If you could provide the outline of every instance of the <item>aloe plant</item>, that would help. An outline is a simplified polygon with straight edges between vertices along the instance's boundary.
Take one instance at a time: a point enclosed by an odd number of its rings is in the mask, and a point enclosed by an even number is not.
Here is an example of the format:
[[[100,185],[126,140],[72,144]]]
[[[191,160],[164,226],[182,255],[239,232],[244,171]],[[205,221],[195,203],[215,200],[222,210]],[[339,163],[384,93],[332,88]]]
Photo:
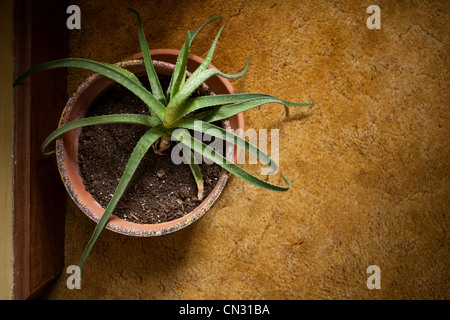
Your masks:
[[[115,65],[78,58],[70,58],[48,62],[35,66],[18,77],[14,84],[18,84],[25,78],[37,72],[60,67],[73,67],[91,70],[115,81],[131,91],[148,106],[150,115],[127,114],[105,115],[75,120],[59,127],[46,138],[41,147],[43,153],[49,155],[55,152],[45,152],[46,147],[54,140],[70,130],[86,126],[117,123],[139,124],[149,128],[135,146],[113,196],[98,223],[83,253],[79,266],[81,270],[95,242],[104,228],[143,157],[152,145],[156,153],[162,153],[169,145],[171,138],[183,145],[182,149],[185,157],[191,159],[194,151],[213,161],[231,173],[245,181],[262,188],[274,191],[287,191],[290,186],[289,180],[280,172],[287,186],[272,184],[253,175],[231,162],[188,133],[188,129],[213,132],[215,137],[232,143],[255,155],[261,162],[269,166],[274,173],[278,167],[268,155],[244,139],[211,123],[226,119],[246,110],[268,103],[278,103],[284,105],[288,117],[288,106],[310,106],[315,103],[297,103],[285,101],[270,95],[257,93],[243,94],[214,95],[191,98],[191,94],[209,78],[216,75],[229,79],[239,78],[247,72],[251,57],[247,61],[245,67],[238,74],[225,74],[214,68],[209,68],[222,28],[218,32],[203,63],[187,79],[186,75],[187,59],[191,45],[198,32],[208,24],[221,16],[216,16],[207,21],[195,31],[188,31],[186,39],[178,57],[167,92],[163,91],[152,62],[139,13],[132,9],[128,9],[135,13],[138,21],[138,37],[151,90],[147,90],[133,73]],[[198,199],[203,197],[203,179],[199,166],[193,161],[188,161],[198,188]],[[197,109],[196,115],[186,116]]]

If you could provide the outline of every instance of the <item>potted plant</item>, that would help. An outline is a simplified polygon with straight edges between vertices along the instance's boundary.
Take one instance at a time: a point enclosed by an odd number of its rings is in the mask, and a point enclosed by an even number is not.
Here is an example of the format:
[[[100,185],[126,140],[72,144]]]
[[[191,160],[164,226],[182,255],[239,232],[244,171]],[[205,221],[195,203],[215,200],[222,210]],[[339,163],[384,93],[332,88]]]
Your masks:
[[[19,84],[25,78],[37,72],[60,67],[76,67],[90,70],[96,73],[82,84],[66,106],[57,129],[49,135],[42,145],[41,150],[45,153],[46,147],[57,138],[56,149],[58,165],[63,181],[72,198],[85,213],[98,223],[84,251],[79,266],[81,270],[89,253],[102,230],[107,226],[112,230],[122,233],[141,236],[159,235],[174,231],[195,221],[211,206],[223,187],[230,173],[256,186],[274,191],[287,191],[290,186],[288,179],[281,173],[288,186],[283,186],[272,184],[251,174],[240,167],[232,160],[236,148],[241,148],[253,154],[263,163],[269,166],[274,173],[278,167],[269,156],[238,135],[230,132],[230,118],[236,123],[242,122],[242,118],[238,119],[234,118],[246,110],[268,103],[279,103],[284,105],[288,116],[288,106],[310,106],[314,103],[296,103],[285,101],[270,95],[257,93],[245,94],[208,94],[208,87],[205,83],[214,76],[218,75],[226,79],[238,78],[245,74],[249,66],[250,58],[241,72],[234,74],[225,74],[210,66],[216,45],[223,27],[219,30],[206,57],[192,73],[187,72],[189,52],[193,39],[204,26],[220,17],[219,15],[205,22],[197,31],[188,31],[186,40],[179,54],[175,66],[164,62],[153,61],[146,41],[140,16],[135,10],[131,9],[136,15],[138,22],[138,34],[143,60],[130,60],[113,65],[79,58],[70,58],[43,63],[30,69],[17,78],[13,85]],[[136,224],[131,223],[133,232],[123,231],[129,230],[130,222],[112,215],[144,157],[152,149],[155,154],[162,155],[174,148],[174,144],[185,159],[196,182],[198,200],[203,199],[204,185],[203,176],[200,164],[195,161],[195,153],[211,161],[224,169],[215,188],[197,208],[175,222],[157,223],[139,229]],[[125,124],[138,125],[145,129],[132,151],[115,189],[105,209],[95,202],[84,186],[79,171],[77,151],[81,128],[102,124]],[[148,114],[111,114],[85,117],[87,111],[95,100],[110,88],[112,82],[119,84],[140,99],[148,109]],[[227,149],[225,155],[199,140],[193,132],[207,133],[232,145]],[[161,82],[161,74],[169,77],[168,87],[164,90]],[[149,84],[147,89],[138,77],[144,72]],[[215,124],[222,121],[223,127]],[[72,108],[77,105],[77,112]],[[197,91],[200,95],[194,96]]]

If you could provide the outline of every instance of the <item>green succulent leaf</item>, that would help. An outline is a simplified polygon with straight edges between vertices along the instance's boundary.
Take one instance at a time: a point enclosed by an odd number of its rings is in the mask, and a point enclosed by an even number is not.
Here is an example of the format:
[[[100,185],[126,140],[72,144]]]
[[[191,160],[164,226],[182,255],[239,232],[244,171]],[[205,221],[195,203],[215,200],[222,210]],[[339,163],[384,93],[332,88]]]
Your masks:
[[[202,63],[192,74],[195,78],[196,74],[198,74],[204,71],[208,68],[211,63],[214,52],[217,45],[218,40],[222,31],[224,27],[223,25],[217,34],[214,40],[206,57]]]
[[[128,162],[113,196],[99,221],[98,222],[91,238],[84,251],[79,265],[80,269],[80,278],[81,276],[81,272],[85,262],[92,248],[108,221],[112,213],[126,189],[133,175],[145,154],[154,142],[162,136],[166,132],[162,126],[156,126],[156,127],[149,129],[141,138],[138,142],[133,151]]]
[[[263,98],[269,98],[273,96],[267,95],[268,94],[250,93],[247,94],[227,94],[215,95],[201,96],[194,98],[188,100],[183,106],[181,114],[183,116],[191,112],[204,108],[215,106],[225,105]]]
[[[238,78],[242,76],[247,72],[251,58],[250,56],[245,66],[241,72],[234,74],[225,74],[214,68],[207,69],[200,73],[194,74],[188,79],[183,87],[172,99],[167,106],[166,111],[164,122],[165,123],[170,126],[172,124],[181,117],[180,115],[183,111],[181,106],[185,103],[191,94],[204,82],[211,77],[215,75],[219,75],[225,78],[229,79],[233,79]]]
[[[184,85],[186,74],[187,62],[189,53],[190,45],[192,41],[192,32],[188,31],[186,39],[181,51],[177,59],[176,65],[169,86],[170,91],[169,91],[168,95],[171,99],[180,89]]]
[[[120,123],[127,124],[134,124],[147,126],[154,127],[162,122],[157,118],[152,117],[144,115],[134,114],[115,114],[113,115],[105,115],[86,118],[78,119],[70,122],[61,126],[50,134],[43,143],[41,147],[41,152],[46,155],[50,155],[54,153],[54,151],[49,152],[45,152],[46,147],[55,139],[65,133],[74,129],[82,127],[95,125]]]
[[[221,15],[218,15],[211,18],[201,25],[197,30],[193,31],[192,36],[192,40],[190,44],[188,45],[191,45],[193,40],[198,33],[207,25],[213,21],[214,21],[222,17]]]
[[[199,28],[195,31],[188,31],[186,40],[183,46],[177,59],[176,65],[169,85],[168,92],[169,99],[172,97],[181,89],[185,82],[187,66],[188,57],[191,45],[196,35],[207,25],[213,21],[221,17],[220,15],[219,15],[212,18],[207,21]]]
[[[282,174],[283,179],[289,186],[282,186],[273,184],[263,180],[255,176],[241,168],[237,165],[229,162],[229,161],[210,147],[204,144],[190,135],[187,130],[176,130],[172,133],[172,137],[189,148],[201,154],[205,157],[213,161],[232,174],[245,181],[258,187],[272,191],[283,192],[288,191],[291,185],[288,179]]]
[[[266,94],[236,94],[229,98],[224,95],[220,98],[214,98],[219,96],[204,96],[207,97],[211,97],[211,99],[200,99],[204,97],[195,98],[189,101],[186,104],[185,114],[197,110],[215,105],[221,105],[221,106],[192,116],[193,118],[202,120],[212,122],[229,118],[237,114],[262,105],[268,103],[279,103],[285,106],[305,107],[314,105],[314,103],[296,103],[279,99],[279,98]],[[227,101],[232,101],[238,103],[227,105],[223,105],[230,102]]]
[[[219,107],[212,110],[206,111],[193,116],[193,118],[203,120],[209,122],[213,122],[229,118],[235,115],[250,109],[269,103],[282,103],[285,107],[288,106],[278,99],[274,98],[269,98],[267,99],[258,99],[240,103],[228,106]]]
[[[164,105],[167,105],[166,99],[159,80],[153,65],[147,42],[145,36],[142,23],[141,18],[139,14],[136,10],[129,8],[129,10],[135,13],[137,17],[138,21],[138,36],[141,48],[144,63],[148,77],[152,92],[156,99]]]
[[[85,59],[77,58],[68,58],[60,60],[56,60],[40,64],[30,69],[17,78],[13,85],[17,85],[25,78],[35,73],[51,69],[63,67],[73,67],[85,69],[98,73],[115,81],[131,91],[143,101],[149,108],[153,112],[162,120],[164,119],[164,115],[165,109],[164,105],[155,98],[140,82],[135,75],[127,70],[111,64],[103,63]]]
[[[188,148],[182,148],[183,155],[186,159],[189,166],[194,177],[197,187],[198,192],[197,197],[198,200],[201,200],[203,198],[204,186],[204,181],[202,173],[199,165],[195,162],[194,153]]]
[[[245,66],[239,73],[235,74],[226,74],[214,68],[209,68],[199,73],[194,76],[194,74],[187,80],[185,85],[180,93],[181,97],[187,96],[188,97],[204,82],[208,79],[213,76],[218,75],[227,79],[236,79],[241,77],[248,71],[249,63],[250,65],[251,55],[247,61]]]
[[[177,123],[177,127],[181,128],[186,129],[197,131],[211,135],[225,141],[232,143],[237,146],[243,148],[250,153],[256,156],[261,162],[265,164],[271,168],[271,172],[268,174],[271,174],[277,171],[278,167],[274,160],[270,158],[267,154],[246,140],[237,135],[218,126],[214,125],[210,123],[199,120],[187,118],[184,118]]]

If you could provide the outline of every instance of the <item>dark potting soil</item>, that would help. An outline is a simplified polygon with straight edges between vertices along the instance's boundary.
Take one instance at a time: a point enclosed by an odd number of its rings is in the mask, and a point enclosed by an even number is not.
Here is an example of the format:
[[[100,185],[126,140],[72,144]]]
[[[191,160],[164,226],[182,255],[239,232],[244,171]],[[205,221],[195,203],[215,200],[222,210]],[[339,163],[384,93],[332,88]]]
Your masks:
[[[202,199],[197,199],[197,187],[191,171],[189,165],[185,164],[175,165],[171,159],[171,152],[175,143],[173,142],[170,149],[166,150],[163,155],[157,155],[151,147],[144,157],[113,213],[120,218],[130,221],[143,224],[151,224],[169,221],[179,218],[190,212],[201,203]],[[106,208],[113,195],[134,147],[148,128],[140,125],[122,124],[107,124],[84,127],[79,138],[79,167],[86,189],[102,207]],[[88,112],[87,117],[109,114],[149,114],[148,108],[143,102],[127,89],[118,85],[105,93],[93,104]],[[201,163],[200,167],[204,178],[204,197],[208,196],[218,181],[222,168],[216,164]],[[165,76],[159,77],[165,91],[171,78]],[[141,82],[148,88],[148,81],[144,78],[140,78]]]

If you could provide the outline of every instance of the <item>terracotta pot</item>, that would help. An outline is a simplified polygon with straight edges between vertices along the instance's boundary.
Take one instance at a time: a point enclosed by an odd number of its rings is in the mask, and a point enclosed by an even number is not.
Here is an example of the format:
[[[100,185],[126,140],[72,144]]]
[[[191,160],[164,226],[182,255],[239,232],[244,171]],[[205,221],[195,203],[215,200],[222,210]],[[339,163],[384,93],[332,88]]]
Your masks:
[[[64,184],[70,196],[80,209],[90,218],[97,223],[105,211],[101,206],[86,189],[79,171],[78,156],[78,139],[82,129],[80,128],[69,131],[56,141],[57,164]],[[184,228],[197,220],[206,213],[220,195],[228,179],[230,174],[223,169],[217,184],[211,193],[191,212],[180,218],[167,222],[155,224],[140,224],[124,220],[112,215],[109,220],[106,228],[115,232],[132,236],[148,237],[167,234]],[[84,117],[92,104],[103,94],[117,83],[100,75],[94,74],[83,82],[67,103],[63,111],[60,121],[59,126],[71,121]],[[172,75],[174,66],[171,62],[175,62],[179,52],[175,50],[151,50],[154,65],[157,73],[167,75]],[[225,94],[234,93],[233,88],[227,79],[216,77],[202,85],[203,90],[210,88],[214,94]],[[138,76],[142,76],[146,74],[140,53],[116,64],[126,68]],[[244,120],[243,115],[239,114],[223,122],[226,129],[244,129]],[[203,61],[200,57],[189,55],[188,71],[191,71]],[[235,162],[241,151],[231,145],[227,150],[227,157],[234,153]]]

